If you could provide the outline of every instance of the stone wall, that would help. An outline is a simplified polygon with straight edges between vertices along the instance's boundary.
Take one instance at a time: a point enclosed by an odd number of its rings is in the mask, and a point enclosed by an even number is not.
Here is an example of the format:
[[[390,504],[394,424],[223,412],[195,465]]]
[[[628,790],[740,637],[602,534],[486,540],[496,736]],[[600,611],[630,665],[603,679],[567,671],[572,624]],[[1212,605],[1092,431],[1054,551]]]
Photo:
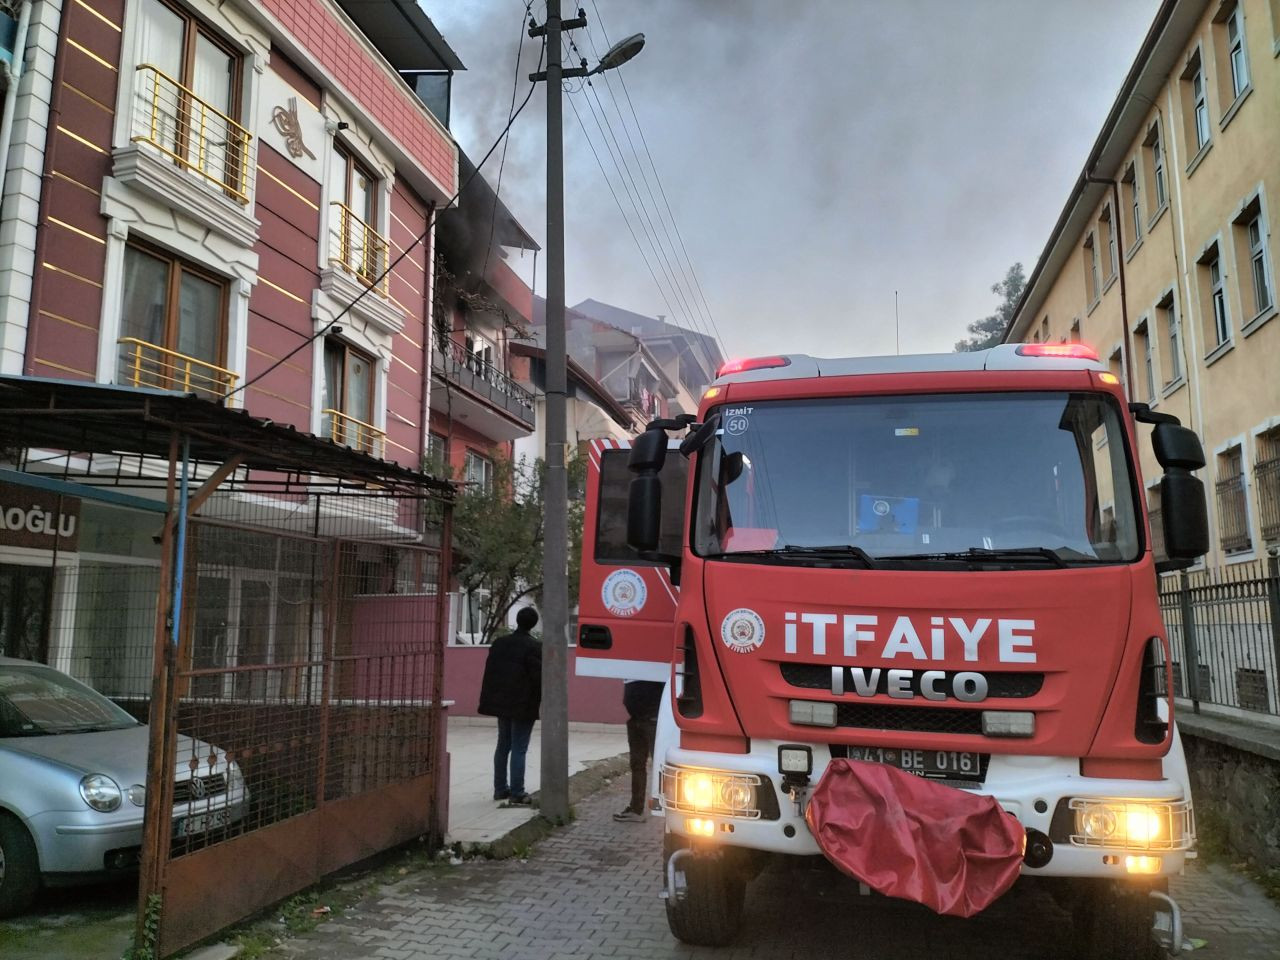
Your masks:
[[[1192,783],[1193,798],[1198,818],[1206,826],[1211,822],[1225,832],[1225,839],[1235,853],[1269,869],[1280,868],[1280,729],[1203,716],[1188,717],[1185,712],[1178,717]]]

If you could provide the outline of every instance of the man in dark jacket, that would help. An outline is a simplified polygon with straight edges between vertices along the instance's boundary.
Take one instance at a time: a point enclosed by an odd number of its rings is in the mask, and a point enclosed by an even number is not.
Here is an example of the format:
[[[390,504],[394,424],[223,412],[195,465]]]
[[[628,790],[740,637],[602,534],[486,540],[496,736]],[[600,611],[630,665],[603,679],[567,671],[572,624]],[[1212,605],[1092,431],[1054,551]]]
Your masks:
[[[494,640],[488,653],[482,682],[478,713],[498,718],[498,737],[494,757],[494,800],[508,800],[515,805],[530,803],[524,784],[526,756],[533,726],[540,709],[542,651],[539,642],[529,634],[539,621],[538,613],[531,607],[524,607],[516,614],[517,631]],[[510,765],[510,778],[508,782],[508,756]]]

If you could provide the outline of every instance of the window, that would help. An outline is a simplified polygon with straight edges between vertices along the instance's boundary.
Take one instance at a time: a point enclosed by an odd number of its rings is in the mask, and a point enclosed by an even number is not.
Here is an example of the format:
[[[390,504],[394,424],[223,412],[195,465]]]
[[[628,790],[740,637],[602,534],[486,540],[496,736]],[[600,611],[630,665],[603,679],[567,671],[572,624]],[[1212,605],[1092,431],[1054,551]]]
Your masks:
[[[627,543],[627,505],[632,475],[628,468],[629,449],[603,450],[599,472],[597,522],[594,556],[596,563],[636,566],[656,564],[654,560],[642,558]],[[659,552],[674,556],[680,553],[684,533],[685,503],[683,495],[671,495],[671,491],[683,492],[687,482],[688,461],[682,456],[667,457],[658,477],[664,493],[661,504]]]
[[[469,331],[465,336],[464,341],[468,369],[488,382],[493,381],[496,370],[494,363],[495,349],[492,343],[482,336]]]
[[[448,437],[429,430],[426,460],[426,470],[434,476],[444,476],[448,466]]]
[[[1049,318],[1047,314],[1042,320],[1040,331],[1040,342],[1047,342],[1049,338]]]
[[[464,467],[464,482],[475,492],[491,493],[493,488],[494,468],[492,461],[473,450],[468,449],[465,454]]]
[[[1143,318],[1134,329],[1135,347],[1137,354],[1143,358],[1143,369],[1142,376],[1146,391],[1143,400],[1149,403],[1154,402],[1157,398],[1155,387],[1156,379],[1156,367],[1152,342],[1146,318]]]
[[[1280,427],[1273,427],[1257,436],[1257,461],[1254,468],[1255,485],[1257,490],[1262,538],[1269,543],[1280,541]]]
[[[1122,201],[1130,212],[1131,223],[1130,227],[1131,235],[1128,250],[1134,249],[1142,237],[1142,229],[1140,203],[1140,190],[1134,162],[1126,168],[1122,181]]]
[[[1190,58],[1182,75],[1183,87],[1183,113],[1187,131],[1188,151],[1193,158],[1210,142],[1210,126],[1207,101],[1206,81],[1200,50],[1197,48]]]
[[[1252,549],[1244,468],[1243,447],[1237,444],[1218,454],[1217,467],[1216,499],[1219,517],[1222,551],[1227,554],[1245,553]]]
[[[1100,227],[1104,239],[1107,259],[1106,270],[1106,278],[1108,282],[1117,274],[1118,265],[1115,232],[1113,228],[1112,213],[1112,207],[1109,202],[1104,208],[1100,217]]]
[[[1218,67],[1217,74],[1224,114],[1250,89],[1250,82],[1243,12],[1239,3],[1224,3],[1214,23],[1213,31],[1215,46],[1215,58]]]
[[[1107,363],[1108,370],[1112,373],[1127,390],[1128,386],[1127,381],[1127,375],[1123,359],[1123,352],[1121,346],[1116,346],[1109,357]]]
[[[1251,324],[1275,311],[1275,296],[1274,276],[1268,246],[1269,233],[1259,194],[1243,205],[1233,222],[1233,238],[1235,246],[1235,262],[1241,266],[1240,288],[1244,318],[1242,322],[1245,334],[1251,332]]]
[[[1162,339],[1162,346],[1167,349],[1168,363],[1168,377],[1163,385],[1167,388],[1180,381],[1183,375],[1179,320],[1174,292],[1170,290],[1157,305],[1158,328]]]
[[[188,12],[159,0],[141,0],[139,59],[136,114],[134,121],[135,138],[151,143],[184,168],[227,190],[243,203],[248,201],[246,156],[250,135],[237,123],[242,64],[239,54]]]
[[[1159,124],[1155,122],[1149,129],[1143,144],[1150,172],[1150,195],[1155,199],[1151,215],[1153,221],[1165,207],[1167,202],[1164,155]]]
[[[208,399],[220,398],[234,386],[236,375],[225,369],[228,304],[226,281],[165,253],[130,243],[125,251],[122,301],[120,383],[195,393]]]
[[[1231,338],[1228,304],[1223,279],[1222,264],[1218,245],[1215,241],[1198,261],[1199,283],[1201,291],[1201,312],[1204,319],[1205,341],[1211,351],[1229,342]]]
[[[331,155],[330,192],[333,214],[330,258],[370,286],[380,277],[386,267],[387,243],[377,232],[379,180],[345,148],[336,141]]]
[[[1096,247],[1094,234],[1090,233],[1086,239],[1083,248],[1084,265],[1086,280],[1087,301],[1091,307],[1096,304],[1101,295],[1098,255]]]
[[[382,433],[374,424],[374,379],[375,363],[372,358],[338,338],[329,336],[324,343],[324,378],[322,408],[322,433],[336,442],[377,455],[381,454]]]

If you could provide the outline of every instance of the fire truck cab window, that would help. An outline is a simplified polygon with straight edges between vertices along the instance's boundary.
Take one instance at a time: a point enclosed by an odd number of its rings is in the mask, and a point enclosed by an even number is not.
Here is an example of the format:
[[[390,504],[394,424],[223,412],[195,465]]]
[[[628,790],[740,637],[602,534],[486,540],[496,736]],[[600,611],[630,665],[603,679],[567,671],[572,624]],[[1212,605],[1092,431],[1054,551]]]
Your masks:
[[[1117,407],[1102,395],[1040,392],[762,402],[723,417],[726,425],[699,455],[694,551],[705,556],[768,552],[787,547],[856,545],[872,557],[902,559],[979,550],[1052,550],[1063,563],[1129,562],[1138,558],[1139,540],[1126,437]]]

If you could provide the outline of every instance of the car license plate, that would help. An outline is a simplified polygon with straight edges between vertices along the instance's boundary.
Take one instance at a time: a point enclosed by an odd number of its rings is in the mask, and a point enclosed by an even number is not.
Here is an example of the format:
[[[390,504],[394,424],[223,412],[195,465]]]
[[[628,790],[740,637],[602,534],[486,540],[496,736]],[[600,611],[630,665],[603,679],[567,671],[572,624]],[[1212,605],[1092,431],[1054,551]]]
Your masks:
[[[924,778],[982,782],[985,774],[985,755],[976,752],[902,748],[851,746],[847,748],[849,759],[887,764]]]
[[[175,823],[174,830],[174,837],[192,836],[227,825],[230,821],[230,810],[223,809],[201,814],[197,814],[178,819]]]

